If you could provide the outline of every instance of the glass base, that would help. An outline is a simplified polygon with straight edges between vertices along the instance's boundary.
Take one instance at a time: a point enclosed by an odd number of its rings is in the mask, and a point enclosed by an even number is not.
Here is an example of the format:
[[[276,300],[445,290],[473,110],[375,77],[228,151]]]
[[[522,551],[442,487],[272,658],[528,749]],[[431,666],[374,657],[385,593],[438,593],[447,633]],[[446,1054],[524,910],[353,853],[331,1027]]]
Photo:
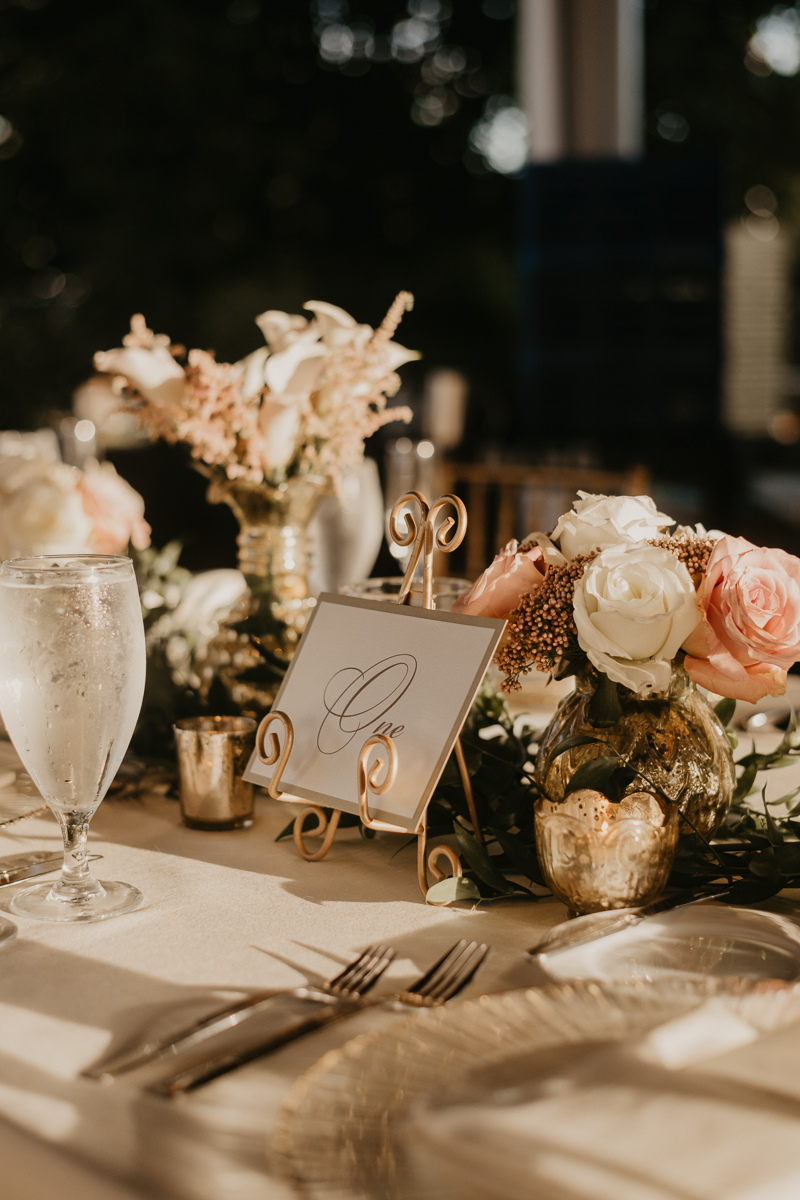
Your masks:
[[[142,904],[143,896],[137,888],[121,882],[97,881],[102,891],[85,896],[63,899],[54,894],[55,884],[45,883],[27,888],[16,893],[9,907],[13,913],[38,920],[64,923],[75,922],[96,922],[134,911]]]

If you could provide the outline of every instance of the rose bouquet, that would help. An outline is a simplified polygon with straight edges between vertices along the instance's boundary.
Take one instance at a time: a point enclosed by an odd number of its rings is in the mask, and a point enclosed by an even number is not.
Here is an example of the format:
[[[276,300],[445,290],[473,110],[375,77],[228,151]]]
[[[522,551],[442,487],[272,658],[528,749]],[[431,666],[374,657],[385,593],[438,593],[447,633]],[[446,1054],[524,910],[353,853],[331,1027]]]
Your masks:
[[[185,367],[177,360],[185,354],[183,347],[172,345],[168,336],[151,332],[140,313],[133,317],[122,347],[95,354],[95,369],[113,375],[127,392],[126,403],[155,438],[188,443],[201,469],[233,479],[275,486],[288,478],[305,474],[329,478],[337,488],[343,473],[355,467],[363,456],[365,439],[390,420],[410,420],[411,412],[405,407],[386,408],[386,401],[399,387],[398,367],[420,356],[392,341],[392,335],[414,298],[401,291],[378,330],[359,324],[341,308],[313,300],[305,304],[311,318],[271,310],[255,318],[267,344],[235,364],[217,363],[212,352],[190,349]]]
[[[57,449],[37,434],[15,435],[13,442],[6,433],[6,443],[0,450],[0,558],[84,551],[105,554],[125,553],[130,542],[138,550],[150,545],[150,527],[144,518],[144,503],[141,496],[118,474],[110,463],[91,463],[83,470],[60,461]]]
[[[696,527],[666,531],[675,522],[657,510],[651,498],[580,495],[572,510],[560,518],[551,534],[534,533],[521,545],[511,542],[454,608],[466,614],[509,617],[508,637],[497,658],[507,691],[520,688],[520,676],[535,668],[563,677],[585,670],[596,676],[596,687],[613,706],[617,684],[643,698],[667,693],[674,663],[682,664],[692,681],[722,696],[754,702],[765,696],[784,694],[787,669],[800,659],[800,559],[781,550],[760,548],[743,539]]]

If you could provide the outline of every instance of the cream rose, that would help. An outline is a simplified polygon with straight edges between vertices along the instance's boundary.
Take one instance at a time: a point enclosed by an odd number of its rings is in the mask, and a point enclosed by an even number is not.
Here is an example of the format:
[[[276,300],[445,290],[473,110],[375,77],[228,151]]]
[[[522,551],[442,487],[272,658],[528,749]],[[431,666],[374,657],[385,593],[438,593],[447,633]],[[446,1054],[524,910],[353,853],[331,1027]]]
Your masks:
[[[579,491],[580,500],[576,502],[571,511],[560,518],[551,536],[567,560],[615,545],[632,543],[657,538],[662,535],[662,527],[674,524],[673,519],[657,510],[653,500],[647,496],[615,496],[593,495]]]
[[[640,541],[606,548],[591,562],[575,585],[573,607],[579,643],[595,667],[612,679],[642,696],[666,691],[670,681],[671,663],[683,643],[700,622],[700,612],[692,580],[685,566],[667,550]]]

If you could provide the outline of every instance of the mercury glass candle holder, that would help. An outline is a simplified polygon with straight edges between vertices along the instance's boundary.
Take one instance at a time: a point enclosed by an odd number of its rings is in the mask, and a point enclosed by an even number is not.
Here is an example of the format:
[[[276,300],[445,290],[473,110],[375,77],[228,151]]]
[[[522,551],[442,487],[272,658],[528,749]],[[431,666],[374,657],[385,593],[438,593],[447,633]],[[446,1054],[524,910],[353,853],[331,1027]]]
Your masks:
[[[539,799],[535,806],[535,823],[538,858],[546,883],[573,915],[644,905],[655,900],[666,884],[676,849],[679,813],[676,805],[669,805],[648,792],[638,792],[627,796],[617,805],[598,792],[586,789],[568,794],[561,802]]]

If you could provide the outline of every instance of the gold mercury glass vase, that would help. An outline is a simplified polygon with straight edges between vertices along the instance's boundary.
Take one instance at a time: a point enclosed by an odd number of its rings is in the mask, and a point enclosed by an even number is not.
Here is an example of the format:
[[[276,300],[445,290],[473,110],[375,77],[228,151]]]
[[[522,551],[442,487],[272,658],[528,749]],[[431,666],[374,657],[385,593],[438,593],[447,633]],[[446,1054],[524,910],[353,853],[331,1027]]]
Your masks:
[[[544,878],[554,895],[567,905],[570,915],[645,905],[656,899],[667,883],[677,845],[679,816],[677,807],[661,802],[646,792],[631,793],[616,805],[597,792],[587,789],[572,792],[560,803],[539,798],[534,806],[537,853]]]
[[[316,601],[308,592],[308,574],[310,565],[308,527],[320,497],[329,489],[328,479],[313,475],[300,475],[274,486],[214,476],[206,494],[211,503],[227,503],[239,521],[238,564],[246,580],[250,593],[243,606],[234,613],[209,646],[208,661],[225,686],[235,708],[244,715],[259,718],[270,708]]]
[[[580,765],[607,752],[602,745],[580,745],[560,755],[547,770],[550,751],[571,735],[586,735],[604,740],[619,754],[623,762],[641,772],[626,788],[624,796],[653,791],[652,785],[667,797],[699,832],[710,837],[721,825],[730,806],[735,785],[735,772],[731,746],[723,727],[710,704],[689,679],[682,665],[675,663],[668,692],[642,699],[628,689],[619,687],[622,714],[610,728],[597,728],[588,721],[588,710],[597,676],[588,672],[577,676],[576,689],[563,700],[541,740],[534,779],[552,802],[564,801],[566,784]],[[679,822],[681,836],[691,832],[686,821]]]

